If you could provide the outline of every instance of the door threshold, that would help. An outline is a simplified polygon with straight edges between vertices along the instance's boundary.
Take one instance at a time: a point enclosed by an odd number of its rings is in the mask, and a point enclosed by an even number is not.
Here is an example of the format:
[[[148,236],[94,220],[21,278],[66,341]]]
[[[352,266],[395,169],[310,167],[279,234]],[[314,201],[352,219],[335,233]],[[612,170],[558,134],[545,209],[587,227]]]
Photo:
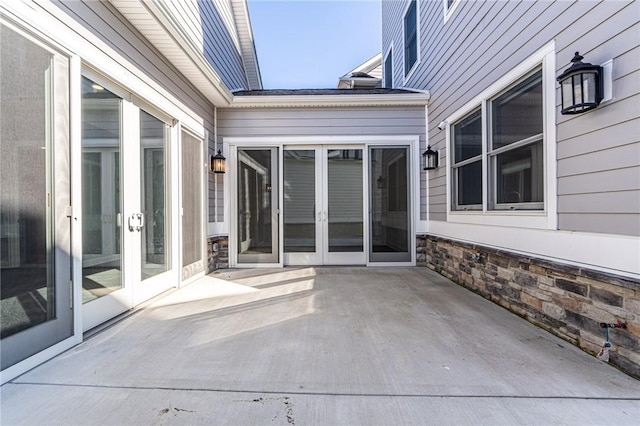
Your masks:
[[[127,318],[142,311],[158,300],[178,290],[178,287],[173,287],[136,306],[104,322],[88,330],[83,333],[83,342],[106,330],[112,327]]]

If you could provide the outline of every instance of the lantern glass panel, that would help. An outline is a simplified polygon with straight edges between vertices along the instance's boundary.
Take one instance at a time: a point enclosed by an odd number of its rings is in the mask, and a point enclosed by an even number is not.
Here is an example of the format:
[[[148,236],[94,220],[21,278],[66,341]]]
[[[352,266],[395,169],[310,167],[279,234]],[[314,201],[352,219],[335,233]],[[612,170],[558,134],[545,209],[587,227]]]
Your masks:
[[[573,104],[575,105],[579,105],[583,103],[584,102],[583,98],[582,83],[582,75],[578,74],[571,77],[574,93],[574,99]]]
[[[583,74],[583,93],[584,97],[583,102],[588,103],[595,103],[596,93],[596,74],[592,72]]]
[[[572,85],[573,78],[567,78],[561,82],[562,96],[562,108],[564,109],[568,107],[573,104],[573,83]]]

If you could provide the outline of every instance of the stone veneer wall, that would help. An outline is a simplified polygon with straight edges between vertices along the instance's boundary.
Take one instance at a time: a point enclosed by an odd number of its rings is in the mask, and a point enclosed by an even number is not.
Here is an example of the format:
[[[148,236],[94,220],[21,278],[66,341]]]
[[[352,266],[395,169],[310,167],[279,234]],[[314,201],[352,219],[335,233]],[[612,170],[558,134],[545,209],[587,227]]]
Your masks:
[[[428,235],[418,235],[417,240],[417,264],[428,267],[457,283],[475,292],[590,353],[598,354],[605,339],[605,331],[599,323],[615,323],[619,320],[627,324],[627,329],[609,329],[609,340],[612,344],[609,362],[631,375],[640,378],[640,280],[611,275],[585,268],[577,267],[477,245],[464,243]]]
[[[209,237],[207,243],[208,262],[207,263],[207,274],[219,269],[229,268],[228,245],[228,236],[218,236],[216,237]],[[217,247],[217,251],[213,249]]]

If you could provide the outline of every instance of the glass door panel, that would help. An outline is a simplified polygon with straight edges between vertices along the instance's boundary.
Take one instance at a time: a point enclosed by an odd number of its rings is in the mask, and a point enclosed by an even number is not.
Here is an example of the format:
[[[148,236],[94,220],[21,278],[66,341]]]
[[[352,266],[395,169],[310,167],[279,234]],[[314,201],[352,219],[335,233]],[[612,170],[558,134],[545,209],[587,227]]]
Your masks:
[[[83,77],[82,84],[82,167],[83,275],[83,304],[109,294],[122,288],[121,230],[122,206],[120,179],[121,125],[121,107],[122,99],[91,80]]]
[[[364,247],[364,230],[363,149],[327,149],[326,153],[325,196],[326,215],[322,222],[326,222],[324,255],[325,263],[332,264],[365,264]]]
[[[83,277],[83,326],[86,331],[177,284],[177,275],[167,276],[175,272],[170,256],[171,220],[170,198],[172,185],[170,178],[170,125],[96,82],[95,78],[82,77],[82,137]]]
[[[73,307],[70,301],[71,266],[70,219],[67,215],[67,209],[70,204],[69,119],[69,66],[68,59],[3,24],[0,28],[0,154],[0,278],[0,366],[3,370],[71,336],[73,331]]]
[[[238,158],[237,217],[238,263],[278,263],[279,259],[278,213],[277,148],[268,148],[266,149],[238,149]]]
[[[322,191],[319,182],[321,151],[316,149],[292,149],[288,148],[283,151],[283,171],[284,227],[283,231],[285,264],[294,265],[322,264],[322,244],[320,239],[322,232],[322,209],[317,208],[322,204],[321,195]]]
[[[167,124],[144,111],[140,111],[140,132],[141,186],[140,191],[141,212],[144,218],[141,230],[142,243],[141,248],[141,269],[140,279],[143,281],[167,271],[170,267],[169,260],[169,243],[168,245],[170,218],[167,189],[171,187],[168,174],[167,159]]]
[[[408,147],[395,148],[385,147],[370,148],[369,165],[370,218],[369,261],[374,262],[411,262],[411,257],[409,192]]]

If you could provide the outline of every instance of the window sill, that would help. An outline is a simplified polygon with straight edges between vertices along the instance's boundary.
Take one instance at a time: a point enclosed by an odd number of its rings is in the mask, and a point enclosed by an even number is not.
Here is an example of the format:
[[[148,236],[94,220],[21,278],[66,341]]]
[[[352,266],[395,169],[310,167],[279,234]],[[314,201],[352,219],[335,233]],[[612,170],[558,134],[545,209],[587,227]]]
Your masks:
[[[459,223],[481,225],[500,226],[539,229],[553,229],[553,225],[550,220],[549,214],[545,211],[533,211],[529,210],[525,211],[512,210],[502,211],[487,211],[470,210],[466,211],[450,211],[447,216],[447,221],[453,223]]]

